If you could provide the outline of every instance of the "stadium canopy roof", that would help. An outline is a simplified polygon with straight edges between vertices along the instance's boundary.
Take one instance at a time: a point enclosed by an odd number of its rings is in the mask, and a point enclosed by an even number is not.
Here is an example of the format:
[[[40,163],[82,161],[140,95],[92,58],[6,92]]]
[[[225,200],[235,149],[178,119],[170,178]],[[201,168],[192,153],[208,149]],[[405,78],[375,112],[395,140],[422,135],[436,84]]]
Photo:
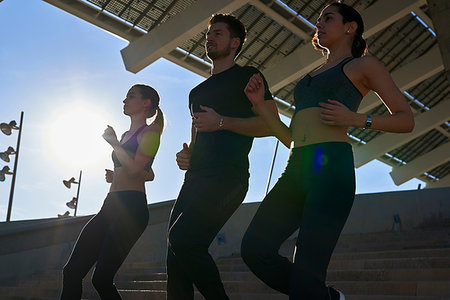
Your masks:
[[[135,74],[161,57],[203,76],[209,76],[210,64],[206,57],[204,46],[207,21],[214,12],[231,12],[246,25],[248,32],[247,42],[237,60],[237,64],[255,66],[263,72],[276,99],[280,112],[289,117],[293,115],[293,88],[301,77],[324,63],[325,59],[320,52],[314,50],[310,41],[314,33],[314,22],[327,1],[315,0],[86,0],[43,0],[61,9],[128,41],[129,45],[121,51],[125,68]],[[450,187],[450,72],[450,22],[448,18],[450,9],[446,0],[348,0],[343,2],[351,5],[362,14],[366,26],[365,37],[369,45],[369,52],[385,64],[413,110],[416,123],[415,129],[409,134],[393,134],[350,127],[349,134],[354,148],[356,168],[376,158],[392,166],[391,177],[397,185],[416,177],[426,182],[428,187]],[[371,114],[385,114],[389,113],[376,94],[371,92],[363,100],[359,112]]]

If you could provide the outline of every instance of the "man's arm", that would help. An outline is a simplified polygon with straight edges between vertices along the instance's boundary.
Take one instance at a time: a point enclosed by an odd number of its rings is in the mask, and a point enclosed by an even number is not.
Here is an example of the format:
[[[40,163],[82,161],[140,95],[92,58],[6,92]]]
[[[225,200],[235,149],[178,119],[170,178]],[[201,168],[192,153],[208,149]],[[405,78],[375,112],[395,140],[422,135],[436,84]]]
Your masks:
[[[240,134],[255,137],[264,137],[273,135],[271,130],[260,116],[257,115],[253,117],[245,118],[238,118],[219,115],[214,109],[203,106],[199,106],[205,112],[194,113],[194,117],[193,124],[199,132],[210,132],[220,130],[228,130]],[[272,112],[279,119],[277,107],[274,100],[267,100],[263,102]]]

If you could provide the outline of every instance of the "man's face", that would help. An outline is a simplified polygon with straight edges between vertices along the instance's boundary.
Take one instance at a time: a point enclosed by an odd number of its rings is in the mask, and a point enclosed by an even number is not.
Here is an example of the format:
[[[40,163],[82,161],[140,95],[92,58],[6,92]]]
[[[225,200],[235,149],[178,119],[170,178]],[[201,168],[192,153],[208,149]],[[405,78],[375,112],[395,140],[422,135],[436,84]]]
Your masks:
[[[215,60],[220,58],[229,56],[232,51],[232,39],[230,35],[230,32],[226,23],[219,22],[211,25],[208,29],[206,36],[206,42],[205,47],[207,56],[212,60]]]

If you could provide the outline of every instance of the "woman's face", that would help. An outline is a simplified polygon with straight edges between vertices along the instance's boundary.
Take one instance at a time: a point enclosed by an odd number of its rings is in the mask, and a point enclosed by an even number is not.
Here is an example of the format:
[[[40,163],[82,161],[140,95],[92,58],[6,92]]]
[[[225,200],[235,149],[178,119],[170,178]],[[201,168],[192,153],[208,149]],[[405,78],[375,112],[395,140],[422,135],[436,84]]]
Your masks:
[[[319,45],[327,49],[335,43],[342,40],[345,36],[347,28],[343,22],[343,18],[336,6],[327,6],[321,13],[316,23],[316,33]]]
[[[150,100],[148,99],[144,99],[138,87],[132,87],[128,92],[125,99],[123,100],[124,106],[123,108],[124,114],[130,116],[147,110],[150,104]]]

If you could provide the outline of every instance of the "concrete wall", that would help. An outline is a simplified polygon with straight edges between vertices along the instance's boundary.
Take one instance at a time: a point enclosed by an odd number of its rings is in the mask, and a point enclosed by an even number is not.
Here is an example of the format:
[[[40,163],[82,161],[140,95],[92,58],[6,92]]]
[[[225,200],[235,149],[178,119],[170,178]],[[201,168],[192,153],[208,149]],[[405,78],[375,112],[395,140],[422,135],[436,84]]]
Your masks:
[[[69,255],[77,236],[84,225],[92,216],[79,217],[62,219],[46,219],[23,221],[4,222],[0,223],[0,279],[23,277],[33,273],[47,269],[62,268]],[[393,214],[399,214],[402,224],[402,230],[408,230],[450,222],[450,188],[441,188],[409,191],[357,195],[349,218],[342,234],[348,234],[391,231],[393,224]],[[127,262],[146,261],[164,261],[166,254],[166,246],[168,219],[173,200],[149,205],[150,219],[148,227],[127,258]],[[221,257],[238,255],[240,250],[240,242],[245,231],[259,204],[260,203],[246,203],[240,207],[219,233],[222,237],[220,244],[217,238],[210,247],[210,251],[214,257]]]

